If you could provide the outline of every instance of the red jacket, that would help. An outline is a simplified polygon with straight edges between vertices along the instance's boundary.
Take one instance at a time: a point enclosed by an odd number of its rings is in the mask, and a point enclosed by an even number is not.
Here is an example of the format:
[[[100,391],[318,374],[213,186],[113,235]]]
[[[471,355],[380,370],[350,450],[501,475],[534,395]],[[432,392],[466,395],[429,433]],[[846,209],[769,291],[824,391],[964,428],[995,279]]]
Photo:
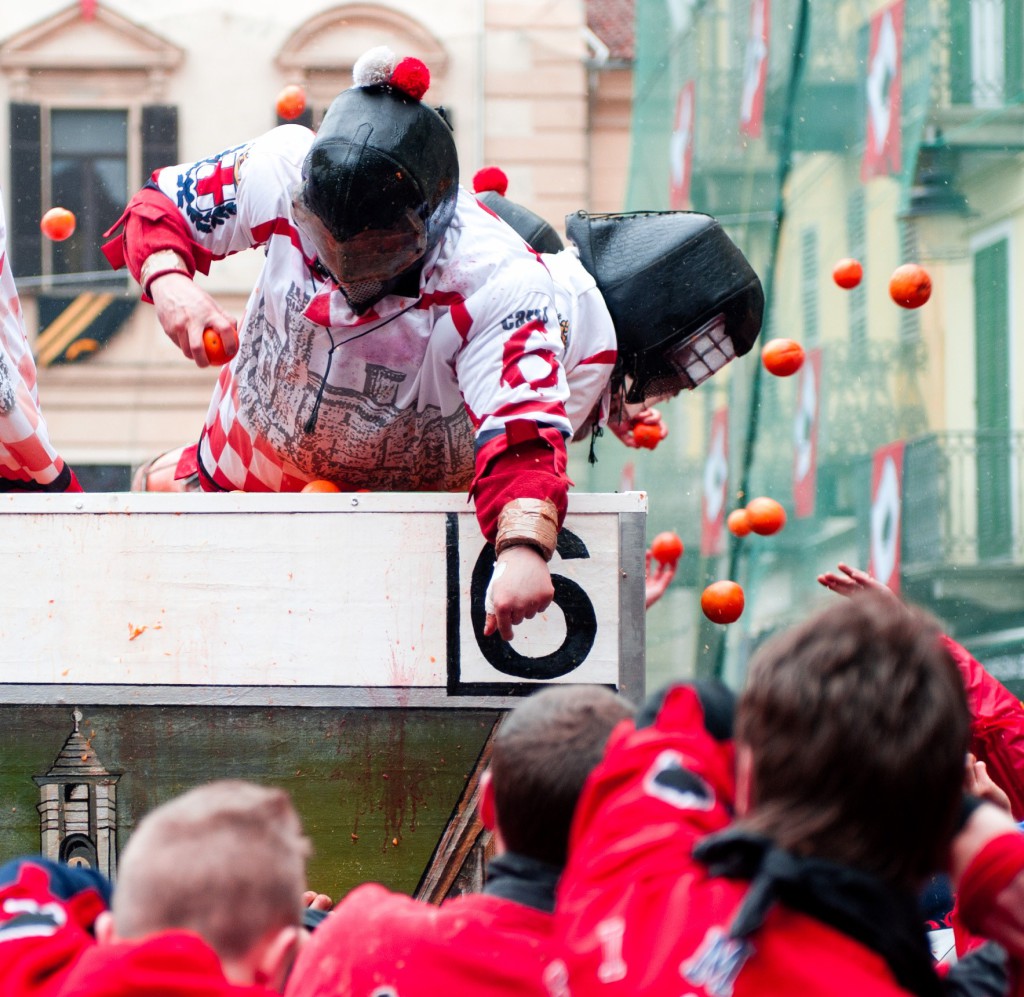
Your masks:
[[[243,986],[230,983],[224,976],[218,956],[200,937],[191,932],[160,932],[142,940],[90,946],[82,955],[59,991],[60,997],[278,997],[262,986]]]
[[[1019,821],[1024,820],[1024,705],[991,675],[966,649],[949,637],[943,636],[943,643],[954,659],[962,675],[972,718],[971,750],[980,760],[984,761],[993,780],[1009,797],[1014,818]]]
[[[5,997],[277,997],[263,987],[234,986],[225,979],[218,956],[198,936],[185,932],[165,932],[137,941],[98,945],[92,933],[97,916],[106,909],[110,891],[103,878],[90,870],[73,869],[41,858],[24,858],[0,867],[0,993]]]
[[[366,997],[389,994],[412,997],[471,994],[475,997],[548,997],[542,977],[552,958],[553,917],[550,913],[518,901],[487,893],[462,895],[435,906],[390,891],[377,884],[366,884],[352,891],[318,927],[300,955],[286,989],[286,997]],[[553,903],[553,878],[548,895]]]
[[[914,897],[899,895],[872,877],[834,864],[789,856],[764,839],[734,831],[721,833],[730,821],[733,784],[730,751],[706,732],[699,702],[691,689],[679,688],[670,693],[653,726],[637,730],[626,720],[613,733],[604,759],[585,788],[574,824],[569,863],[560,882],[556,917],[571,997],[628,995],[734,997],[774,994],[825,995],[890,995],[940,992]]]

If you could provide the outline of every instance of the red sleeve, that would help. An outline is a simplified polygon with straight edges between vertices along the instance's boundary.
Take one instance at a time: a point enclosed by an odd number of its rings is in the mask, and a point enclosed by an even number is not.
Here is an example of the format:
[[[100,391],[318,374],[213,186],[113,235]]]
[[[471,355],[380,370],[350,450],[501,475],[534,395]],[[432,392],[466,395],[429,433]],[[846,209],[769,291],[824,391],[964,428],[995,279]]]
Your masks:
[[[1009,795],[1013,816],[1017,821],[1024,819],[1024,706],[963,647],[945,635],[942,641],[956,663],[962,675],[972,719],[971,751],[986,764],[992,779]]]
[[[558,430],[527,420],[514,420],[507,424],[505,432],[492,438],[478,448],[476,456],[476,474],[469,491],[474,500],[476,513],[483,535],[488,542],[494,543],[499,515],[507,503],[518,498],[550,499],[557,509],[559,528],[564,520],[570,481],[566,474],[567,456],[565,442]]]
[[[1024,835],[1012,832],[995,838],[984,846],[966,869],[960,883],[954,928],[961,934],[967,932],[997,941],[1016,959],[1024,958]]]
[[[162,191],[146,186],[131,199],[120,218],[104,233],[105,237],[114,237],[102,246],[102,251],[113,268],[118,269],[126,266],[138,282],[143,262],[151,254],[159,250],[173,250],[181,255],[189,267],[190,275],[198,271],[208,275],[213,255],[191,238],[185,221],[177,211],[173,203]],[[123,226],[122,234],[114,236],[115,232]],[[143,300],[151,300],[144,295]]]

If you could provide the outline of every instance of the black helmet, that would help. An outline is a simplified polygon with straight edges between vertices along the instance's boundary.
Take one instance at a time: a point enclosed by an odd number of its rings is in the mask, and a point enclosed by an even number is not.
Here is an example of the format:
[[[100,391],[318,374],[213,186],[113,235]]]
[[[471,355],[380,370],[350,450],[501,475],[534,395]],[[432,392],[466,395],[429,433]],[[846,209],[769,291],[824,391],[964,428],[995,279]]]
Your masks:
[[[760,281],[745,257],[713,217],[696,212],[678,211],[593,215],[580,211],[566,218],[566,233],[577,248],[582,264],[592,274],[612,317],[620,358],[614,375],[626,384],[626,400],[635,403],[675,394],[697,386],[738,355],[748,353],[760,332],[765,301]]]
[[[473,176],[473,190],[477,200],[513,228],[528,245],[539,253],[558,253],[564,249],[564,244],[556,231],[544,218],[522,205],[507,198],[508,177],[499,167],[484,167]]]
[[[443,116],[419,100],[429,82],[429,75],[421,62],[410,59],[380,63],[377,49],[378,63],[360,73],[361,58],[354,73],[358,85],[337,95],[325,116],[304,164],[303,182],[294,199],[297,221],[304,222],[303,213],[313,214],[336,245],[323,245],[322,231],[313,235],[322,263],[341,284],[370,280],[389,280],[408,269],[440,241],[453,216],[458,194],[459,173],[456,149],[451,130]],[[345,273],[346,264],[359,272]]]

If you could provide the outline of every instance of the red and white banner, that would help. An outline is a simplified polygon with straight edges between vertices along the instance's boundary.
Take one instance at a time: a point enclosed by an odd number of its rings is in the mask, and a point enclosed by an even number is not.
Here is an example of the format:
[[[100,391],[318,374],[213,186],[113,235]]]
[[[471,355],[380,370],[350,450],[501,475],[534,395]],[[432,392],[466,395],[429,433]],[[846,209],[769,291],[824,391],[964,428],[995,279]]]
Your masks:
[[[797,407],[794,425],[794,450],[793,483],[794,513],[797,518],[811,517],[815,514],[816,498],[817,449],[820,403],[821,367],[821,348],[807,350],[805,361],[798,374],[797,389]]]
[[[721,408],[712,415],[708,453],[705,463],[703,482],[701,538],[701,556],[714,556],[723,552],[724,528],[728,478],[728,408]]]
[[[618,491],[621,493],[631,492],[636,490],[636,479],[635,466],[633,461],[628,461],[621,467]]]
[[[689,208],[690,196],[695,118],[695,83],[691,79],[681,89],[678,95],[674,123],[670,141],[670,207],[674,210]]]
[[[739,132],[750,137],[759,137],[762,132],[767,74],[770,24],[770,0],[751,0],[749,31],[745,51],[743,85]]]
[[[904,17],[904,0],[896,0],[871,17],[870,36],[866,84],[867,124],[865,147],[861,167],[861,179],[896,174],[901,171],[901,108],[902,56]]]
[[[869,572],[895,592],[900,592],[900,568],[902,487],[904,441],[898,441],[876,449],[873,459],[870,520],[870,545]]]

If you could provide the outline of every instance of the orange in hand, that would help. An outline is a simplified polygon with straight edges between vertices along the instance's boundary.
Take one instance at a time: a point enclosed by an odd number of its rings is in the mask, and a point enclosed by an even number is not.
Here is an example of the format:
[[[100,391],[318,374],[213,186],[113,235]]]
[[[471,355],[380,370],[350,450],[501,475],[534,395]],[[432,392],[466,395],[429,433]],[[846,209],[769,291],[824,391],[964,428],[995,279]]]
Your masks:
[[[791,339],[777,338],[766,343],[762,350],[762,361],[766,369],[774,375],[782,377],[789,376],[797,372],[804,362],[804,351],[800,344]]]
[[[329,480],[323,479],[314,479],[306,484],[301,490],[302,493],[325,493],[340,492],[339,487]]]
[[[637,423],[632,427],[633,439],[635,444],[638,448],[653,449],[667,436],[668,428],[662,423]]]
[[[726,526],[735,536],[740,537],[748,535],[752,530],[749,514],[745,508],[735,509],[728,515],[726,522]]]
[[[40,228],[44,235],[53,241],[64,241],[74,233],[76,225],[76,216],[69,210],[62,207],[55,207],[48,210],[43,216],[40,222]]]
[[[759,497],[750,501],[745,508],[751,530],[760,535],[771,535],[782,529],[786,521],[786,514],[782,505],[775,500],[767,497]]]
[[[890,296],[895,303],[907,309],[914,309],[922,306],[929,300],[932,288],[931,279],[927,271],[918,264],[908,263],[897,268],[890,277],[889,288]]]
[[[863,276],[863,267],[858,260],[851,258],[845,258],[840,260],[835,264],[832,275],[835,283],[840,287],[846,289],[851,289],[860,284]]]
[[[305,92],[301,86],[292,84],[283,88],[278,95],[276,102],[276,110],[279,117],[286,120],[294,120],[302,115],[306,106],[306,97]]]
[[[682,541],[675,532],[667,531],[657,534],[651,544],[651,554],[660,564],[676,564],[684,551],[684,546]]]
[[[211,328],[206,328],[203,334],[203,343],[207,358],[212,366],[220,366],[230,361],[235,352],[228,354],[222,336],[215,330]]]
[[[730,580],[721,580],[708,585],[704,590],[701,596],[701,607],[705,616],[713,622],[721,624],[730,624],[736,621],[742,614],[744,607],[744,594],[740,585]]]

